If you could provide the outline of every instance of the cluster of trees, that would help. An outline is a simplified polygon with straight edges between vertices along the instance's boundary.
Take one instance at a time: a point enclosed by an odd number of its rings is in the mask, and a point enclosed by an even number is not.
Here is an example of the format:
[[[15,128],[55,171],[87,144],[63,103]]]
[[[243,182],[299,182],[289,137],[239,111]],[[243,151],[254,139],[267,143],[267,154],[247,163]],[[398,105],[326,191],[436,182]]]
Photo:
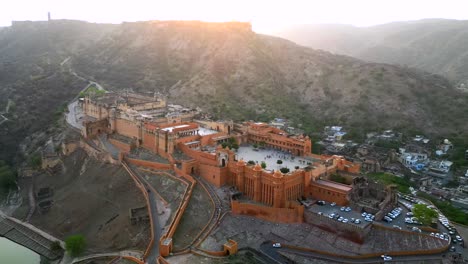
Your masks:
[[[433,209],[429,208],[427,205],[423,204],[415,204],[413,207],[412,211],[415,217],[419,219],[420,222],[424,225],[428,226],[432,224],[433,219],[438,217],[438,213]]]
[[[10,188],[14,188],[16,185],[16,174],[14,170],[5,162],[0,160],[0,188],[4,191],[8,191]]]
[[[228,139],[228,142],[223,142],[222,145],[223,148],[229,147],[229,149],[233,149],[237,150],[239,147],[239,145],[234,137],[232,137]]]
[[[454,222],[465,225],[468,225],[468,213],[466,213],[462,210],[458,208],[453,206],[450,202],[451,201],[441,201],[430,195],[422,192],[418,192],[418,196],[419,196],[426,199],[431,201],[448,219]]]

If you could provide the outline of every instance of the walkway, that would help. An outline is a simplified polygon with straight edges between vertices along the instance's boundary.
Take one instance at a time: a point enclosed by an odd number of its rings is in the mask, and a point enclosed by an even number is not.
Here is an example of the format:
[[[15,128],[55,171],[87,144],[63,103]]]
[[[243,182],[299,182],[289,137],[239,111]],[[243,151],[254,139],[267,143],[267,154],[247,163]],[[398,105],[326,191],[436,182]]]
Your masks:
[[[152,247],[146,259],[146,262],[151,263],[156,263],[157,259],[160,255],[159,248],[159,243],[161,235],[161,227],[159,221],[159,217],[157,207],[157,199],[160,199],[156,195],[154,191],[149,191],[152,189],[150,184],[146,180],[139,172],[139,171],[124,161],[122,161],[122,165],[128,169],[131,173],[137,177],[140,183],[144,186],[147,191],[149,200],[150,208],[148,208],[151,215],[153,231],[154,242]]]
[[[94,254],[81,257],[73,259],[71,262],[72,264],[77,263],[88,260],[99,258],[118,257],[134,257],[138,259],[142,259],[142,252],[136,251],[126,250],[124,251],[116,252],[104,253]]]
[[[111,143],[109,142],[107,138],[107,134],[100,134],[98,137],[101,144],[105,151],[106,151],[111,154],[112,157],[117,160],[120,152],[120,150]]]
[[[56,252],[51,250],[52,243],[56,241],[60,242],[63,247],[65,242],[59,240],[48,234],[38,229],[31,225],[22,222],[16,219],[7,216],[2,213],[0,216],[0,235],[37,253],[51,260],[58,259],[61,255],[62,252]]]
[[[197,246],[210,234],[213,229],[218,223],[222,214],[225,211],[221,201],[215,190],[213,188],[211,184],[207,182],[204,178],[199,176],[195,176],[194,178],[208,191],[208,195],[210,196],[214,203],[214,212],[213,216],[210,220],[209,224],[205,230],[205,234],[201,235],[198,239],[196,245]]]

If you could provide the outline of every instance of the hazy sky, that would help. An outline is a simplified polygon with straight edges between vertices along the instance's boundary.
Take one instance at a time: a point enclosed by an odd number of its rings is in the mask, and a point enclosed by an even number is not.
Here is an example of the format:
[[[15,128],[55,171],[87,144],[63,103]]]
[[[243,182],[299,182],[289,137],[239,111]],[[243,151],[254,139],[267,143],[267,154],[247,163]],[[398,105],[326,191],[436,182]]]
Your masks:
[[[367,26],[395,21],[414,20],[425,18],[435,18],[468,19],[468,0],[320,0],[177,0],[115,0],[111,1],[91,0],[6,0],[0,6],[0,26],[9,26],[12,20],[46,20],[48,10],[54,19],[76,19],[97,22],[119,23],[123,21],[164,20],[245,21],[251,21],[255,31],[266,32],[274,31],[278,27],[293,24],[324,23],[341,23],[359,26]]]

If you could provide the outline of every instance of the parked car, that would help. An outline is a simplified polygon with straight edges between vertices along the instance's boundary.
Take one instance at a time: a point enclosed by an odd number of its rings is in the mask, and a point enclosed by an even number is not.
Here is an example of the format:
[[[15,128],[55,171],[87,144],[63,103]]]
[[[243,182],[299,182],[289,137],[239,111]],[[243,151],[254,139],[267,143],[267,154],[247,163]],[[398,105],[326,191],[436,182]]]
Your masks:
[[[384,261],[388,261],[392,260],[392,257],[387,255],[381,255],[381,256]]]
[[[326,202],[321,200],[320,200],[316,202],[317,204],[322,206],[326,204]]]
[[[336,204],[337,203],[333,202],[329,205],[334,206],[336,206]]]
[[[355,219],[354,222],[356,224],[360,224],[361,222],[361,220],[359,219]]]
[[[281,244],[279,243],[274,243],[273,246],[275,248],[281,248]]]

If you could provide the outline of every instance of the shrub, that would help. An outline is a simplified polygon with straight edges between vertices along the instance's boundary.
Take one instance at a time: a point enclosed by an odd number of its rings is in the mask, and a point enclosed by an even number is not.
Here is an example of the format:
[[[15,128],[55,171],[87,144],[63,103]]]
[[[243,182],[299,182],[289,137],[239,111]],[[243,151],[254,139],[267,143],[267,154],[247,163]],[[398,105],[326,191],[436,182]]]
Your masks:
[[[75,257],[83,253],[85,249],[86,245],[86,243],[83,235],[74,235],[67,237],[65,241],[66,247],[67,252],[73,257]]]

